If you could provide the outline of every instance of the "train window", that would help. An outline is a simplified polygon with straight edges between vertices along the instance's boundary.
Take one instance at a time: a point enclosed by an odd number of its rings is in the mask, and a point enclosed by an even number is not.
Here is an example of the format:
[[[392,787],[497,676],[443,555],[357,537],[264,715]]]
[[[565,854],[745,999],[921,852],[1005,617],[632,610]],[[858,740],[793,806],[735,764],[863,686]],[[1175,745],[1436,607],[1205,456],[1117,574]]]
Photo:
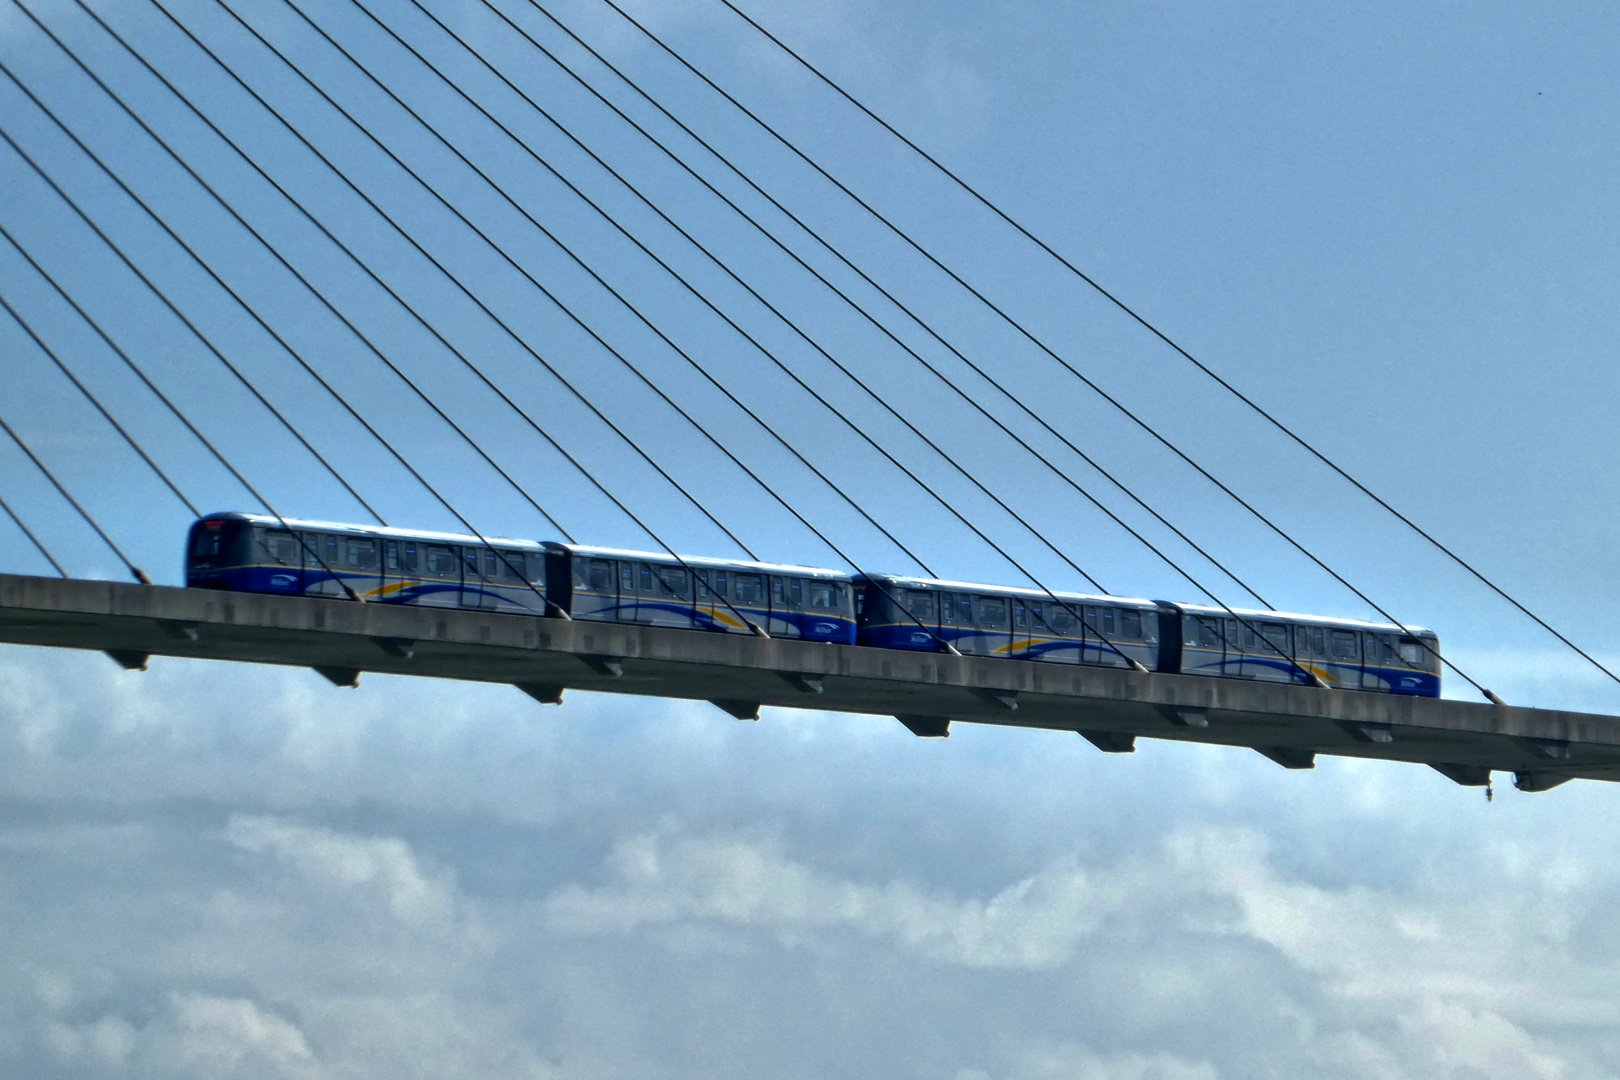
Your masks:
[[[804,605],[804,593],[802,580],[797,578],[788,579],[789,606],[794,609],[802,609]]]
[[[934,594],[925,590],[908,589],[905,596],[907,609],[912,616],[925,623],[933,622],[936,617],[936,606]]]
[[[402,568],[408,572],[416,572],[419,567],[419,557],[417,545],[413,542],[405,542],[403,546]]]
[[[683,568],[665,566],[655,567],[655,573],[658,580],[658,595],[668,598],[690,599],[690,588],[687,571]]]
[[[620,592],[626,595],[633,594],[635,590],[635,584],[634,565],[629,562],[621,562],[620,567]]]
[[[785,595],[785,584],[783,579],[779,577],[771,577],[771,597],[773,606],[778,608],[785,607],[786,602]]]
[[[571,560],[571,575],[573,587],[577,589],[590,588],[589,567],[589,561],[576,557]]]
[[[1142,619],[1140,611],[1125,610],[1120,613],[1121,621],[1121,636],[1132,639],[1142,639]]]
[[[366,570],[378,568],[377,542],[375,540],[350,537],[345,542],[345,563],[348,568]]]
[[[285,566],[297,566],[300,558],[297,540],[290,532],[271,531],[264,537],[264,548],[269,558],[275,563]]]
[[[1115,608],[1102,608],[1101,613],[1101,624],[1099,629],[1105,637],[1112,638],[1116,635],[1116,627]]]
[[[1285,655],[1288,651],[1288,630],[1283,624],[1265,623],[1260,626],[1261,640],[1260,644],[1262,651]]]
[[[652,570],[648,563],[640,563],[640,588],[639,590],[642,594],[649,595],[653,594],[652,574]]]
[[[1043,612],[1043,605],[1036,603],[1032,603],[1030,607],[1032,626],[1037,631],[1045,629],[1046,625]]]
[[[1321,657],[1326,656],[1325,634],[1321,627],[1296,627],[1295,635],[1296,656],[1314,656]]]
[[[808,596],[809,606],[813,609],[827,611],[835,611],[839,608],[834,599],[835,593],[834,584],[830,582],[812,580],[809,584]]]
[[[425,545],[425,559],[427,572],[434,575],[450,577],[458,574],[458,558],[450,548],[434,545]]]
[[[387,569],[397,571],[400,567],[400,544],[396,541],[387,541],[384,546],[384,564]]]
[[[1415,667],[1426,667],[1427,651],[1416,638],[1402,636],[1398,649],[1398,655],[1403,663]]]
[[[940,594],[939,602],[941,617],[945,625],[954,625],[957,620],[955,603],[951,594]]]
[[[1022,601],[1014,601],[1014,626],[1018,629],[1026,629],[1028,626],[1028,617],[1025,603]]]
[[[1243,623],[1243,648],[1247,651],[1254,651],[1257,646],[1257,638],[1253,624],[1249,623]]]
[[[722,598],[727,597],[727,572],[722,570],[714,571],[713,590],[716,596]]]
[[[733,575],[732,584],[732,599],[739,603],[748,604],[758,604],[764,601],[764,583],[761,575],[749,573],[738,573]]]
[[[1075,614],[1067,605],[1057,604],[1046,610],[1046,623],[1054,633],[1060,635],[1073,636],[1075,629]]]
[[[503,580],[521,583],[525,581],[525,555],[521,552],[506,551],[501,553],[501,576]]]
[[[526,577],[527,581],[536,585],[543,585],[546,579],[546,555],[542,553],[529,553],[525,559]]]
[[[612,564],[609,560],[601,559],[590,559],[588,565],[587,586],[594,591],[605,592],[610,592],[614,589]],[[577,566],[578,560],[575,560]]]
[[[1383,638],[1373,634],[1365,635],[1366,659],[1367,663],[1387,663],[1392,659],[1393,655],[1391,644],[1387,638]]]
[[[498,575],[499,563],[497,555],[493,550],[486,549],[484,553],[484,575],[486,580],[495,581]]]
[[[482,577],[480,570],[480,554],[478,550],[473,548],[463,549],[464,571],[464,580],[473,581]]]
[[[1358,659],[1358,645],[1356,635],[1352,632],[1335,630],[1331,635],[1331,653],[1334,658],[1353,660]]]
[[[1327,654],[1326,633],[1323,628],[1313,628],[1311,635],[1311,646],[1313,655],[1324,658]]]
[[[1208,618],[1198,618],[1197,622],[1199,634],[1197,642],[1200,647],[1211,648],[1220,648],[1222,644],[1220,620]]]
[[[848,610],[850,602],[850,587],[843,583],[836,583],[834,587],[834,606],[833,610],[841,612]]]
[[[1008,628],[1008,603],[1005,598],[979,597],[977,603],[979,624],[989,628],[1004,630]]]
[[[192,552],[193,557],[211,557],[218,554],[221,546],[220,524],[216,522],[196,531]]]
[[[707,601],[713,596],[709,586],[709,570],[694,570],[692,573],[696,598],[700,601]]]

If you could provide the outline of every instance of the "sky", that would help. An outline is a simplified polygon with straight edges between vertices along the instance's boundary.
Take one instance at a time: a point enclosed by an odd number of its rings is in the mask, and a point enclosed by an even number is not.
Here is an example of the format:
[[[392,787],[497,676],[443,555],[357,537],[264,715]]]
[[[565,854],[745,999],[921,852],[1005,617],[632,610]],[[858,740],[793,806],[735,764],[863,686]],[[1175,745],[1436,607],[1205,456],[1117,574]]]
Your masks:
[[[1135,755],[1107,755],[1060,733],[969,728],[924,741],[887,719],[774,710],[741,724],[708,705],[578,694],[544,709],[512,689],[372,676],[342,691],[309,672],[159,660],[131,674],[100,656],[0,647],[0,1060],[9,1074],[48,1077],[924,1077],[951,1080],[1172,1080],[1262,1076],[1587,1078],[1620,1074],[1612,789],[1583,781],[1531,796],[1500,783],[1492,803],[1420,766],[1327,760],[1295,774],[1247,751],[1141,741]],[[96,0],[90,8],[152,65],[149,71],[72,0],[3,0],[0,35],[0,293],[204,511],[272,506],[288,516],[370,521],[339,475],[391,524],[587,542],[1015,583],[1028,580],[961,517],[1048,586],[1252,604],[1359,618],[1376,614],[1043,351],[1044,346],[1201,464],[1390,613],[1438,630],[1448,658],[1513,704],[1620,713],[1620,688],[1429,547],[819,84],[715,0],[623,0],[630,12],[1006,313],[999,319],[597,0],[557,0],[546,8],[689,127],[680,130],[524,0],[305,0],[227,7],[202,0]],[[1620,660],[1620,631],[1593,606],[1614,588],[1615,225],[1617,16],[1599,5],[1134,5],[741,0],[737,3],[1153,324],[1602,661]],[[154,580],[177,585],[188,510],[130,451],[12,319],[0,312],[3,417]],[[119,563],[12,446],[0,446],[0,492],[75,576],[123,577]],[[847,304],[594,98],[535,44],[585,79],[859,305]],[[28,262],[47,271],[255,487],[246,492]],[[0,570],[50,573],[20,532],[0,521]],[[173,303],[141,283],[20,154],[27,154]],[[1097,472],[1105,468],[1241,579],[1207,562]],[[949,385],[965,388],[1057,467],[1006,440]],[[1090,465],[965,366],[964,355],[1093,460]],[[836,554],[726,456],[746,463],[843,551]],[[888,298],[785,218],[784,207],[847,256]],[[691,140],[698,135],[776,198],[774,206]],[[1156,545],[1179,571],[1083,499],[1077,485]],[[964,478],[954,460],[1039,530],[1050,547]],[[123,191],[28,96],[32,94],[129,188]],[[470,432],[511,483],[433,411]],[[220,358],[278,406],[273,417]]]

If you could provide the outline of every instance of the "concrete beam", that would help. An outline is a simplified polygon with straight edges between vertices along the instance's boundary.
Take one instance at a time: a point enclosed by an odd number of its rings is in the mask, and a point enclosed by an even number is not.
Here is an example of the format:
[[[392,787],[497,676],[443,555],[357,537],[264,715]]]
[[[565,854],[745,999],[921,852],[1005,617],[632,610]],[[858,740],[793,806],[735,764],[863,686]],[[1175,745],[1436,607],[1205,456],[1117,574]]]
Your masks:
[[[944,735],[952,721],[1080,732],[1123,747],[1130,736],[1252,747],[1296,769],[1318,753],[1436,764],[1452,778],[1512,771],[1524,790],[1545,790],[1570,778],[1620,779],[1620,717],[1287,685],[936,653],[918,653],[605,623],[545,619],[472,610],[366,604],[345,600],[215,592],[108,582],[0,575],[0,642],[104,651],[128,666],[147,656],[177,656],[325,669],[347,682],[363,671],[513,684],[546,701],[566,688],[720,702],[730,706],[765,705],[905,717],[920,734]]]

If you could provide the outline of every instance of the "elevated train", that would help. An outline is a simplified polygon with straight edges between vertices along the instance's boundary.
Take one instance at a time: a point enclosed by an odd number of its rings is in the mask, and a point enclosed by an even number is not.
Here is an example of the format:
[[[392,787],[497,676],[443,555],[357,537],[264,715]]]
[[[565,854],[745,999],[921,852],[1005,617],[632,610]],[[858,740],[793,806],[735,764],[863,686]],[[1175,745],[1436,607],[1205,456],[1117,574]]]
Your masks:
[[[1048,594],[1042,590],[886,575],[856,576],[828,569],[659,554],[560,543],[470,536],[222,513],[194,523],[187,543],[187,583],[189,587],[313,596],[353,597],[362,601],[474,609],[730,633],[752,633],[755,626],[773,636],[890,649],[938,651],[943,641],[965,655],[996,656],[1033,662],[1121,667],[1137,664],[1152,671],[1291,683],[1322,683],[1334,687],[1438,698],[1440,690],[1439,642],[1431,631],[1388,624],[1075,593]]]

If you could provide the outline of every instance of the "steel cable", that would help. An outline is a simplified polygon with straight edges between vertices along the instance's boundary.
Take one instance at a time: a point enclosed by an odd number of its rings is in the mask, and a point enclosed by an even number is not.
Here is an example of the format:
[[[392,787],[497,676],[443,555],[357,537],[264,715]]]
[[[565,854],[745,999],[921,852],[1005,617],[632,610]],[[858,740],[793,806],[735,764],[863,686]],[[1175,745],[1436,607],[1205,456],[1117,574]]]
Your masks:
[[[194,517],[202,516],[197,507],[122,425],[112,415],[101,402],[77,377],[4,296],[0,294],[0,305],[71,383],[117,432],[163,483],[186,507]]]
[[[613,0],[601,0],[635,28],[801,160],[995,314],[1099,396],[1205,478],[1265,526],[1404,633],[1411,637],[1409,628],[1187,454],[1069,362],[849,188],[798,147],[697,68]],[[1457,666],[1425,645],[1426,650],[1489,698],[1493,696]],[[538,0],[528,0],[538,10],[544,11]]]
[[[818,78],[1036,246],[1228,392],[1503,599],[1611,679],[1620,682],[1620,677],[1429,533],[1208,366],[1041,239],[962,178],[924,150],[728,0],[721,2]]]

